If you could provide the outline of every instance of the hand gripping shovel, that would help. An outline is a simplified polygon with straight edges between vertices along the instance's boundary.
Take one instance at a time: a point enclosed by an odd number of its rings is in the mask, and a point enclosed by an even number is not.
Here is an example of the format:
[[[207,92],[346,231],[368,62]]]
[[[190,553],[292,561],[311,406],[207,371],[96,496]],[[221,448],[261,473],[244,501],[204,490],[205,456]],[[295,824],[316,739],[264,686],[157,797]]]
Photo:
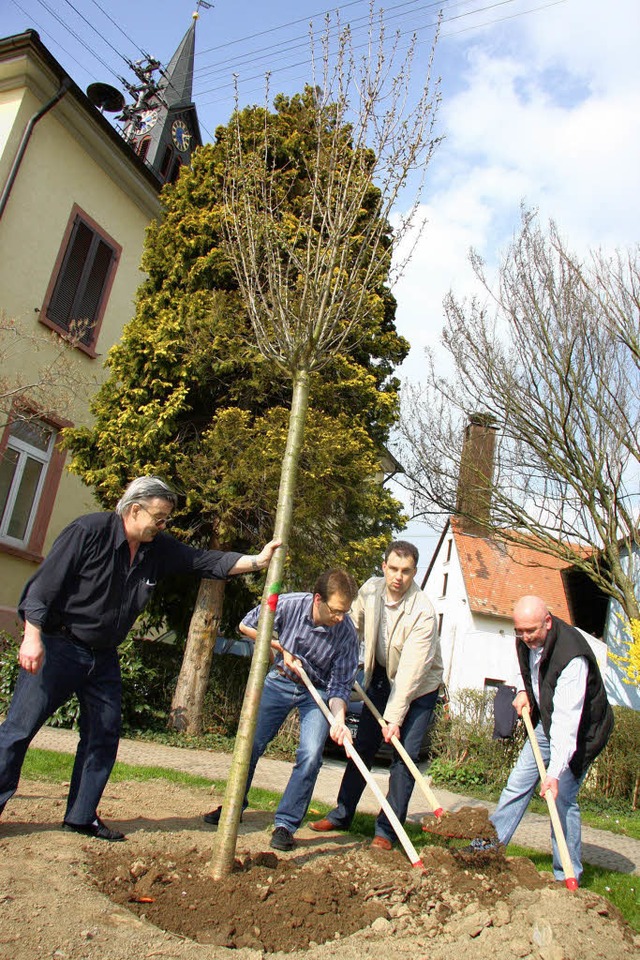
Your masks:
[[[394,735],[390,741],[412,774],[418,786],[422,791],[436,818],[440,819],[445,811],[431,790],[426,780],[398,738]],[[358,682],[356,681],[353,686],[370,711],[383,728],[386,724],[385,720]]]
[[[570,890],[576,890],[578,886],[564,834],[560,821],[555,801],[548,790],[545,795],[563,869],[565,876],[565,885]],[[538,743],[534,731],[530,716],[529,707],[523,707],[522,716],[538,768],[541,780],[543,782],[546,776],[546,771]]]
[[[352,759],[361,774],[375,795],[391,824],[413,867],[424,869],[423,864],[399,820],[381,791],[370,772],[350,742],[345,741],[343,745],[347,756]],[[329,723],[331,725],[335,719],[310,680],[303,667],[297,664],[296,668],[302,680]]]
[[[448,839],[471,839],[478,836],[495,836],[495,831],[488,821],[486,810],[469,807],[464,807],[455,813],[445,811],[430,788],[426,780],[398,738],[394,736],[390,741],[407,766],[432,809],[435,820],[423,819],[422,824],[423,831]],[[354,682],[354,687],[370,711],[383,728],[386,724],[385,720],[358,682]]]

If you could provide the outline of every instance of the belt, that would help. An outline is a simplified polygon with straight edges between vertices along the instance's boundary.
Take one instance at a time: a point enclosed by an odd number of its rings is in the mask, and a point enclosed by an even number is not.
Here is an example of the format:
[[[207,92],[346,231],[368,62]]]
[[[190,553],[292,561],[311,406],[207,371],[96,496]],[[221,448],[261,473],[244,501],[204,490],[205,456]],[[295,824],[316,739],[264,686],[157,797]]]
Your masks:
[[[278,674],[287,679],[295,683],[302,684],[302,680],[294,675],[289,673],[283,668],[279,666],[272,667]],[[313,683],[317,690],[325,690],[327,685],[321,685]]]
[[[285,678],[293,681],[294,679],[293,675],[289,673],[281,667],[277,666],[273,669],[280,675]]]
[[[87,649],[93,652],[96,649],[86,642],[81,640],[73,634],[73,633],[66,625],[62,625],[51,632],[57,633],[66,639]]]

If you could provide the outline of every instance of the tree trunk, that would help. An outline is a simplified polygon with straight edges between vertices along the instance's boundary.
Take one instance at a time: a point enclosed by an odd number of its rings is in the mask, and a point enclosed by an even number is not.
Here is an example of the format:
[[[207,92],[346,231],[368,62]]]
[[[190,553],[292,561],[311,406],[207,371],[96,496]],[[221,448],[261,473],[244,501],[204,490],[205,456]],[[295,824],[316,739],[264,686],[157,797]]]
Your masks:
[[[167,728],[193,735],[200,735],[202,731],[202,720],[205,695],[209,679],[213,652],[221,618],[224,596],[225,580],[202,579],[190,624],[183,659],[172,702]]]
[[[244,698],[230,771],[223,803],[223,809],[211,863],[211,873],[215,880],[231,874],[236,849],[238,830],[262,690],[268,667],[274,617],[286,558],[286,547],[292,523],[295,490],[299,459],[303,443],[309,396],[310,376],[308,369],[296,371],[293,381],[293,393],[286,448],[281,473],[274,536],[282,540],[282,547],[276,551],[269,566],[262,598],[253,658]]]

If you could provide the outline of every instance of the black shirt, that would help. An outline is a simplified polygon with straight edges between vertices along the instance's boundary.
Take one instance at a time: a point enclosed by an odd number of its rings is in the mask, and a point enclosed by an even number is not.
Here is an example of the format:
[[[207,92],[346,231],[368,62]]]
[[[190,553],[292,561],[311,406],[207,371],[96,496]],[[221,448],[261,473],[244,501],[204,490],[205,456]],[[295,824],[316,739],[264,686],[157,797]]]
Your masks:
[[[214,579],[225,579],[242,554],[191,548],[164,532],[159,532],[151,542],[141,543],[132,563],[122,518],[114,513],[95,513],[76,519],[60,533],[43,563],[24,588],[18,607],[19,616],[47,632],[54,632],[63,627],[79,640],[95,648],[109,648],[121,643],[150,598],[157,583],[168,576],[191,573]]]

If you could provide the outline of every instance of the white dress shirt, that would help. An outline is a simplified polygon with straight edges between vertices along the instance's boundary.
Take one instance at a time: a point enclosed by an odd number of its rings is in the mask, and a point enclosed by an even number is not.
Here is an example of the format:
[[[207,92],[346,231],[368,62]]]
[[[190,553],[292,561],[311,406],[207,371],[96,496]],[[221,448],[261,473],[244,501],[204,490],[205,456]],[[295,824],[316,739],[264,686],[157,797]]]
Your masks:
[[[558,779],[569,766],[569,762],[576,749],[578,729],[586,695],[588,672],[588,662],[586,657],[579,656],[573,658],[559,675],[553,698],[553,709],[550,733],[550,759],[547,771],[547,776]],[[538,647],[529,651],[531,678],[534,695],[539,707],[539,668],[543,647]]]

